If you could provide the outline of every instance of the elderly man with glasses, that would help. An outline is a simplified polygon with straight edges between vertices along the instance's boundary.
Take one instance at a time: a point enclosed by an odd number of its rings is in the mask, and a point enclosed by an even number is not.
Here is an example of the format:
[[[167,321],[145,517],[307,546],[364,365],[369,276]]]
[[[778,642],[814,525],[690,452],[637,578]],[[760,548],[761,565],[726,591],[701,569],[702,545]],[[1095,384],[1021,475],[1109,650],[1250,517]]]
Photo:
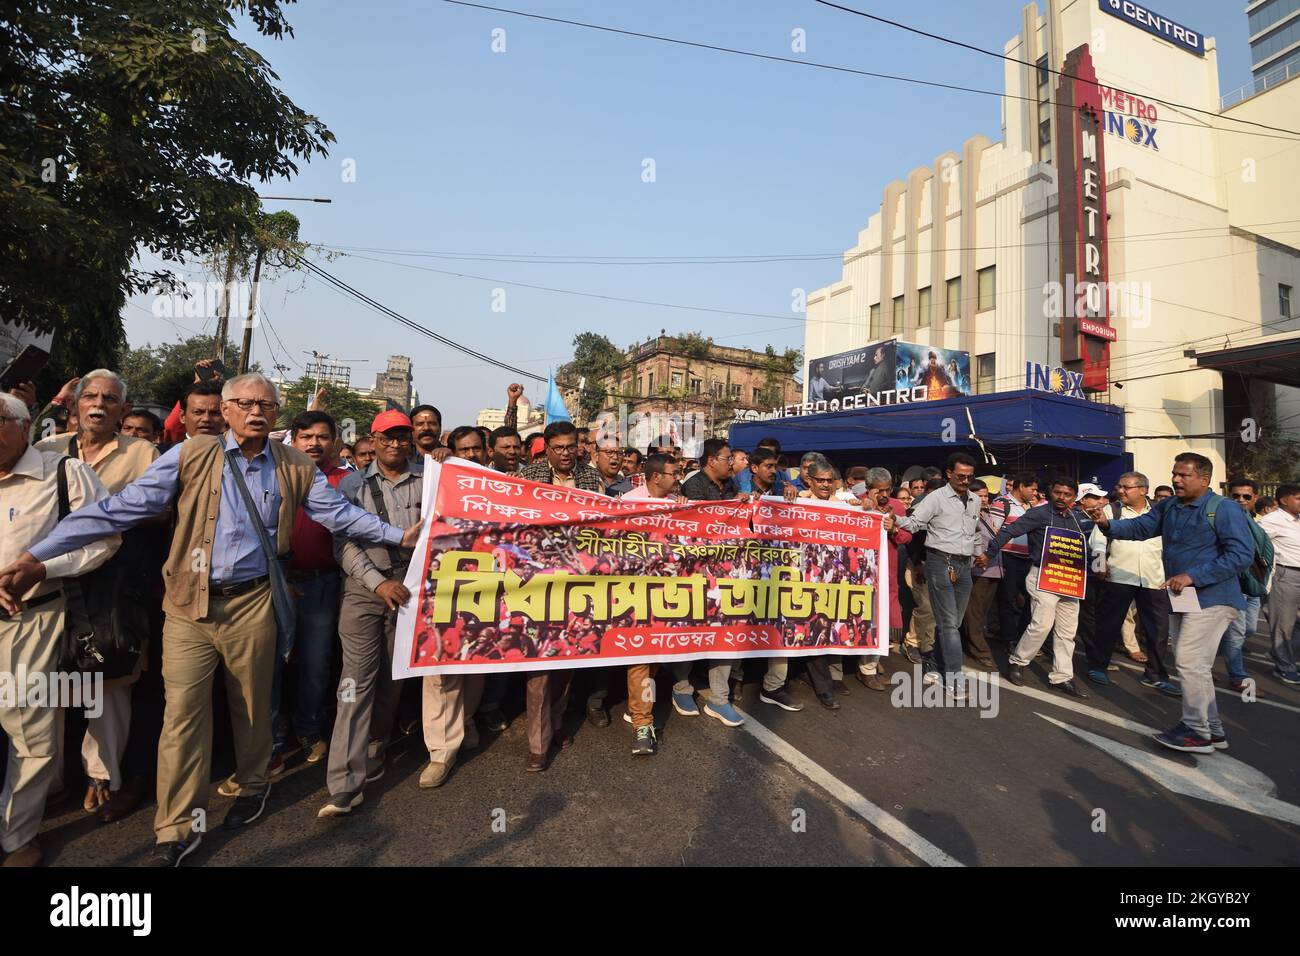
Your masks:
[[[224,821],[229,830],[258,820],[264,809],[269,787],[268,765],[271,757],[271,692],[278,633],[270,580],[281,575],[267,560],[271,548],[277,561],[287,558],[298,508],[335,535],[412,548],[420,534],[418,522],[403,532],[345,500],[310,458],[286,444],[268,440],[281,404],[274,383],[252,372],[226,381],[221,409],[230,428],[222,437],[196,435],[163,454],[140,478],[106,501],[78,509],[0,573],[0,594],[21,593],[48,573],[46,562],[137,525],[174,507],[176,528],[164,567],[163,678],[167,696],[159,756],[155,865],[175,867],[198,846],[205,831],[212,744],[212,684],[219,667],[224,669],[232,719],[240,794]]]
[[[1108,540],[1100,529],[1094,529],[1091,539],[1092,550],[1105,553],[1106,560],[1101,582],[1101,597],[1093,638],[1085,644],[1089,664],[1088,677],[1094,683],[1105,685],[1110,683],[1107,669],[1130,607],[1136,604],[1143,650],[1146,658],[1141,684],[1171,696],[1180,696],[1181,692],[1170,680],[1163,657],[1168,635],[1170,606],[1162,586],[1165,580],[1161,536],[1140,541]],[[1142,473],[1131,471],[1122,475],[1115,486],[1119,500],[1103,506],[1113,520],[1138,518],[1153,506],[1147,497],[1149,481]]]

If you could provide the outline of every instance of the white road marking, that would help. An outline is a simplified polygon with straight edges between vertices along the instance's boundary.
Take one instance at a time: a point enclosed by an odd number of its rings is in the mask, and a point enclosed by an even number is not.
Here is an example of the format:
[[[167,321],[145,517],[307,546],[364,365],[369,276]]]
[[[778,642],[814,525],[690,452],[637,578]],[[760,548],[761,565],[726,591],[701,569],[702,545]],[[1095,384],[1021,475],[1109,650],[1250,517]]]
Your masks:
[[[1035,711],[1037,716],[1084,740],[1174,792],[1295,825],[1300,825],[1300,807],[1275,798],[1277,787],[1270,778],[1246,764],[1221,752],[1196,757],[1194,766],[1166,758],[1159,754],[1138,749],[1081,729]]]
[[[859,816],[925,863],[931,866],[962,867],[966,865],[951,856],[907,826],[894,816],[872,802],[746,713],[736,708],[747,719],[739,729],[747,732],[778,757],[826,791]]]
[[[1257,696],[1255,702],[1300,714],[1300,707],[1279,702]],[[1216,685],[1214,689],[1216,693],[1240,699],[1240,692],[1234,691],[1229,688],[1223,688]],[[1132,671],[1143,672],[1144,668],[1139,665],[1120,661],[1114,661],[1118,666]],[[1256,692],[1258,695],[1258,681],[1256,681]]]

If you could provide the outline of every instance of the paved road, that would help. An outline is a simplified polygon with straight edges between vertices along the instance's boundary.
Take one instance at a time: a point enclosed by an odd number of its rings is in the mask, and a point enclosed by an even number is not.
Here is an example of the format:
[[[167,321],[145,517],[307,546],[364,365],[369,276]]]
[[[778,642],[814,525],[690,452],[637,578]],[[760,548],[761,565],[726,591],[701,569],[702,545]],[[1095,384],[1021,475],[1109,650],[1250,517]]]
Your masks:
[[[216,865],[717,864],[768,865],[1300,865],[1300,691],[1272,679],[1259,636],[1248,645],[1248,667],[1259,683],[1256,702],[1225,691],[1218,695],[1232,749],[1208,757],[1165,752],[1145,738],[1146,728],[1163,729],[1177,720],[1178,703],[1139,686],[1135,669],[1124,669],[1087,701],[1078,703],[1046,687],[1045,672],[1035,663],[1026,687],[998,686],[996,717],[982,717],[976,709],[895,707],[891,694],[869,692],[854,681],[840,712],[825,712],[802,681],[791,688],[807,709],[789,714],[757,701],[757,683],[746,684],[742,706],[751,720],[735,731],[707,718],[683,719],[660,705],[660,755],[633,759],[621,703],[609,729],[580,726],[574,746],[558,755],[544,775],[522,772],[526,747],[522,718],[466,758],[442,789],[421,792],[415,784],[425,756],[417,740],[395,746],[387,775],[367,790],[365,805],[344,820],[318,821],[314,814],[326,797],[323,766],[294,765],[274,787],[266,817],[243,832],[213,830],[194,862]],[[152,842],[151,808],[111,826],[100,826],[74,808],[48,819],[42,841],[54,866],[133,865],[143,860]],[[210,819],[220,821],[230,801],[214,795]]]

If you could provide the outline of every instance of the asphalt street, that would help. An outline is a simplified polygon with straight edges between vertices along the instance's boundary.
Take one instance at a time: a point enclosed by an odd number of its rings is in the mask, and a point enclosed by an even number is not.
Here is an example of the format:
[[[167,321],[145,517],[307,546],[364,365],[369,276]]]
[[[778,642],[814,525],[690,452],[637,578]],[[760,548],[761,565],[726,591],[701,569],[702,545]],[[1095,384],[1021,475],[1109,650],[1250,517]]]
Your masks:
[[[1041,660],[1032,666],[1024,689],[997,682],[984,709],[898,706],[905,689],[873,693],[853,680],[838,712],[824,711],[805,682],[793,679],[790,689],[806,710],[791,714],[757,701],[762,662],[751,662],[741,704],[749,720],[734,730],[706,717],[681,718],[668,707],[667,684],[659,686],[660,753],[634,759],[622,702],[611,705],[612,725],[598,730],[571,712],[576,739],[542,774],[524,773],[526,746],[522,716],[466,754],[443,788],[420,791],[416,782],[426,756],[417,737],[393,745],[386,775],[367,789],[364,805],[344,819],[319,821],[315,813],[326,798],[324,764],[307,766],[297,754],[275,785],[263,820],[231,833],[217,826],[232,801],[213,794],[209,810],[213,826],[192,863],[211,865],[792,865],[1141,866],[1300,865],[1300,690],[1274,680],[1259,635],[1247,645],[1247,667],[1257,682],[1256,699],[1248,702],[1221,683],[1218,698],[1231,749],[1202,757],[1159,749],[1146,735],[1177,722],[1179,703],[1138,685],[1140,670],[1124,659],[1110,687],[1085,686],[1092,697],[1082,703],[1049,688]],[[137,865],[153,844],[152,805],[115,824],[100,825],[74,805],[48,817],[41,837],[48,863],[57,866]],[[897,654],[889,659],[891,671],[910,666]]]

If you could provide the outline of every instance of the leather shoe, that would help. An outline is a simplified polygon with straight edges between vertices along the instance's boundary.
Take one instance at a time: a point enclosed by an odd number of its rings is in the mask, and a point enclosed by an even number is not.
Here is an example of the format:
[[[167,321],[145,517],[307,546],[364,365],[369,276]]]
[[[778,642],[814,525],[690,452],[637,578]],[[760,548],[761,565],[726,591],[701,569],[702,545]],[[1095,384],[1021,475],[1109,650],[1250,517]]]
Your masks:
[[[991,658],[981,658],[976,660],[976,665],[982,670],[989,672],[996,672],[999,668],[995,661]]]
[[[1008,679],[1013,685],[1020,686],[1024,686],[1024,679],[1022,665],[1010,664],[1008,671]]]
[[[547,757],[543,754],[536,754],[530,753],[527,759],[526,770],[530,772],[541,772],[545,770],[547,765]]]
[[[444,762],[438,762],[430,761],[420,775],[418,784],[421,789],[431,789],[441,786],[447,779],[452,767],[452,761]]]
[[[598,728],[604,728],[610,726],[610,719],[604,708],[600,706],[588,706],[587,711],[587,717],[589,722],[594,726]]]
[[[823,707],[830,710],[838,710],[841,706],[832,693],[818,694],[817,698]]]
[[[100,823],[111,823],[123,819],[134,811],[144,798],[147,791],[147,784],[143,778],[135,777],[126,783],[120,790],[113,794],[110,800],[100,808],[97,816]]]
[[[0,865],[4,868],[29,868],[39,866],[43,859],[43,852],[38,842],[34,838],[30,843],[8,854]]]
[[[858,671],[857,676],[858,681],[869,689],[876,691],[887,691],[890,686],[888,679],[883,675],[878,672],[867,676]]]
[[[1053,685],[1056,689],[1076,698],[1081,699],[1088,699],[1089,695],[1081,688],[1077,686],[1073,680],[1066,680],[1068,681]]]

